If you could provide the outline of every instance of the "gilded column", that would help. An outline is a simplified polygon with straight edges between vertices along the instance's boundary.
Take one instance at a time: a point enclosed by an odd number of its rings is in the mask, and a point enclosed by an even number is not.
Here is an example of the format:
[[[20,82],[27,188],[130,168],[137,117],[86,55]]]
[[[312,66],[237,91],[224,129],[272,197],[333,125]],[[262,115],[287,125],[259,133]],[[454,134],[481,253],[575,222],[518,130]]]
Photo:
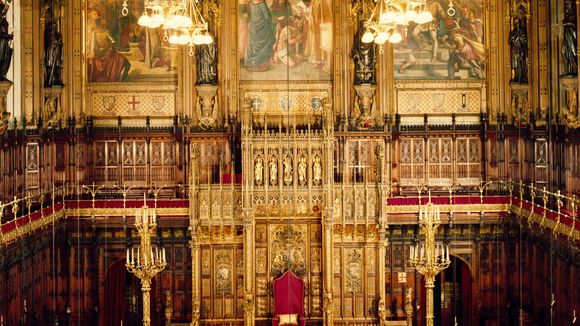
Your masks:
[[[323,325],[333,325],[334,310],[333,293],[333,266],[332,262],[333,244],[333,222],[332,218],[333,210],[332,206],[324,209],[323,222],[323,255],[324,259],[323,268],[324,287],[323,310]]]
[[[378,274],[379,290],[378,294],[379,298],[378,314],[380,325],[384,325],[387,319],[387,306],[386,299],[385,276],[386,271],[385,266],[386,249],[388,244],[386,229],[388,226],[387,222],[386,207],[387,198],[390,190],[389,186],[385,183],[388,179],[387,164],[385,157],[385,147],[382,145],[378,145],[376,149],[378,181],[378,204],[379,202],[378,210],[379,214],[377,223],[379,227],[378,264]]]
[[[324,156],[323,169],[324,173],[323,178],[324,182],[323,189],[325,196],[325,206],[322,218],[323,233],[322,237],[323,243],[323,317],[324,325],[333,325],[334,309],[333,292],[333,219],[334,215],[333,208],[333,158],[334,149],[333,122],[332,116],[333,112],[327,100],[324,105],[327,123],[324,127]]]
[[[196,187],[197,167],[197,160],[199,156],[199,152],[195,149],[191,148],[189,189],[189,200],[190,228],[191,237],[190,246],[192,261],[192,317],[191,326],[195,326],[199,325],[200,321],[201,294],[200,279],[200,246],[197,231],[198,224],[197,205],[198,204],[197,197],[198,195]]]
[[[244,306],[244,325],[251,326],[255,325],[255,300],[253,292],[254,286],[254,241],[254,225],[251,210],[251,208],[243,208],[244,222],[244,281],[245,285]]]
[[[244,287],[245,291],[244,300],[244,325],[251,326],[255,324],[255,315],[254,280],[255,276],[254,265],[254,224],[252,204],[252,200],[253,178],[244,178],[242,186],[242,208],[244,231],[243,239],[244,261]],[[242,170],[244,176],[253,175],[252,144],[253,135],[250,116],[250,102],[246,100],[241,103],[243,113],[242,120]]]

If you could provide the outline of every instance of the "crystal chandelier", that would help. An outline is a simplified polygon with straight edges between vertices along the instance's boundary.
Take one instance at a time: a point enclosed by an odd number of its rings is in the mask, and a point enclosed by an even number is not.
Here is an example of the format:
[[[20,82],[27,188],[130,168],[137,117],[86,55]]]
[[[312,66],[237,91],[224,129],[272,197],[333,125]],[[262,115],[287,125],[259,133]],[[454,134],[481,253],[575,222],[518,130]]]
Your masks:
[[[362,42],[367,43],[375,42],[377,44],[381,45],[388,41],[391,43],[398,43],[402,40],[402,36],[398,31],[398,26],[406,26],[412,21],[418,24],[422,24],[427,23],[433,20],[433,16],[427,9],[426,0],[377,0],[378,2],[366,23],[366,31],[363,35]]]
[[[165,32],[164,39],[172,44],[185,45],[190,45],[190,55],[193,55],[193,45],[210,44],[214,41],[208,30],[208,24],[202,15],[198,7],[199,0],[145,0],[144,5],[144,11],[138,22],[139,25],[149,28],[155,28],[162,27]]]

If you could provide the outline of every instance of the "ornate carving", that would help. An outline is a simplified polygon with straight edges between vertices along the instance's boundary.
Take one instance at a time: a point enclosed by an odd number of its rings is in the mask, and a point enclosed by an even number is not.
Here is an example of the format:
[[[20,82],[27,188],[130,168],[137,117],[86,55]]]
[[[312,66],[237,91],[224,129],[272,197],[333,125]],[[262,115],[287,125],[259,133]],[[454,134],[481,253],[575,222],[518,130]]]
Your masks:
[[[364,130],[373,128],[375,125],[375,121],[373,117],[372,107],[374,103],[374,98],[375,90],[376,86],[372,85],[364,84],[366,85],[355,85],[354,87],[357,93],[358,98],[354,101],[360,101],[360,113],[357,117],[351,112],[351,118],[353,118],[355,128]]]
[[[222,295],[227,295],[232,294],[232,279],[233,275],[232,270],[232,255],[230,250],[217,250],[215,254],[215,290],[217,294]]]
[[[322,169],[320,156],[318,154],[314,155],[312,171],[313,175],[312,177],[312,181],[314,185],[318,185],[321,183],[322,179]]]
[[[277,158],[275,155],[271,155],[273,156],[270,156],[268,167],[269,171],[269,181],[271,186],[276,186],[278,182],[278,165]]]
[[[362,249],[358,248],[355,248],[346,250],[346,259],[345,270],[346,278],[345,291],[348,293],[358,293],[362,292]]]
[[[282,163],[283,167],[283,178],[284,184],[288,186],[292,184],[293,176],[293,170],[292,159],[290,155],[288,153],[284,159]]]
[[[306,272],[306,253],[305,253],[307,242],[307,232],[306,225],[280,225],[272,228],[270,250],[271,248],[271,270],[275,273],[282,273],[287,270],[291,270],[296,274],[300,274]]]
[[[565,105],[562,109],[562,118],[566,125],[570,128],[580,128],[580,116],[578,108],[578,100],[577,96],[578,92],[577,83],[578,83],[577,78],[570,78],[562,77],[560,79],[560,83],[563,87],[565,91]]]
[[[301,155],[298,160],[298,181],[299,185],[305,185],[307,181],[307,168],[306,157],[303,155]]]
[[[11,0],[0,1],[0,81],[7,81],[6,76],[10,66],[13,53],[13,49],[11,45],[13,38],[13,33],[8,33],[8,22],[6,17],[9,6]]]
[[[255,159],[254,168],[254,176],[255,184],[260,187],[263,183],[263,172],[264,168],[262,156],[258,155]]]
[[[520,126],[524,126],[529,124],[529,113],[530,111],[528,99],[528,88],[512,88],[511,105],[511,110],[513,114],[514,124]]]
[[[361,38],[366,30],[364,20],[360,20],[357,32],[356,33],[354,39],[352,51],[352,56],[355,67],[355,85],[370,84],[376,84],[376,47],[375,43],[364,43]]]
[[[266,273],[267,271],[267,249],[265,248],[257,248],[256,251],[256,272],[259,273]]]
[[[198,123],[199,127],[203,130],[211,130],[217,128],[218,126],[219,111],[218,100],[216,96],[218,86],[214,85],[197,85],[196,88],[198,95],[196,106],[197,115],[198,119]]]

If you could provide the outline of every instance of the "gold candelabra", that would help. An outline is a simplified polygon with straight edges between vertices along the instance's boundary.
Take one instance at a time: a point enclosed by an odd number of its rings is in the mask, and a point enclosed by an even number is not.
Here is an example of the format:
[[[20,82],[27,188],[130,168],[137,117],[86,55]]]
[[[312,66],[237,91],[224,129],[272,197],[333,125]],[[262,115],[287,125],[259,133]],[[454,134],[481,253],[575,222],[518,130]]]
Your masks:
[[[415,269],[425,277],[426,297],[427,302],[426,307],[426,326],[433,326],[434,311],[433,294],[435,276],[441,271],[447,268],[450,264],[449,250],[447,245],[435,242],[435,236],[441,223],[440,218],[440,212],[438,207],[432,204],[429,191],[429,202],[419,212],[419,224],[425,235],[425,242],[421,244],[419,243],[411,245],[409,262],[411,267]]]
[[[150,326],[151,322],[150,315],[150,301],[151,279],[157,274],[165,268],[166,264],[165,248],[160,248],[151,244],[151,239],[155,232],[157,226],[155,209],[147,207],[146,202],[143,207],[137,211],[135,218],[135,226],[140,237],[140,245],[127,250],[126,261],[127,270],[141,280],[141,287],[143,299],[143,326]]]

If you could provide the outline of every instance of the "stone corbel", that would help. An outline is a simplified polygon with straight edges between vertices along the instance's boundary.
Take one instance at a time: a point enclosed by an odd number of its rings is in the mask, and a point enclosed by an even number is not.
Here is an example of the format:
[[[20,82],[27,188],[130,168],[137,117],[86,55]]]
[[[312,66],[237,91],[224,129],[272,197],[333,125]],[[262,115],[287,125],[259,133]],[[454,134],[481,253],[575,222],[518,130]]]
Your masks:
[[[375,121],[372,111],[376,85],[365,84],[361,85],[355,85],[354,87],[358,96],[355,100],[355,104],[359,102],[358,109],[361,112],[355,112],[358,110],[353,110],[351,113],[351,118],[353,122],[355,128],[363,130],[367,129],[371,129],[375,127]]]
[[[520,127],[527,126],[529,122],[530,111],[528,85],[522,84],[512,84],[511,86],[510,109],[512,117],[513,124]]]
[[[578,108],[578,79],[574,77],[560,77],[560,83],[563,87],[565,94],[565,104],[561,110],[561,118],[563,123],[568,127],[574,129],[580,127],[580,116]]]
[[[220,115],[219,113],[220,109],[218,104],[216,95],[218,89],[218,85],[209,85],[203,84],[195,86],[197,91],[198,97],[196,103],[196,112],[199,128],[203,130],[213,130],[219,127],[220,122],[219,119]]]
[[[60,123],[62,109],[61,106],[61,96],[63,91],[63,87],[45,87],[44,90],[44,101],[42,113],[43,125],[45,127],[54,127]]]
[[[13,82],[6,80],[4,81],[0,81],[0,135],[4,134],[8,127],[11,114],[7,110],[7,101],[6,97],[8,92],[12,86]]]

